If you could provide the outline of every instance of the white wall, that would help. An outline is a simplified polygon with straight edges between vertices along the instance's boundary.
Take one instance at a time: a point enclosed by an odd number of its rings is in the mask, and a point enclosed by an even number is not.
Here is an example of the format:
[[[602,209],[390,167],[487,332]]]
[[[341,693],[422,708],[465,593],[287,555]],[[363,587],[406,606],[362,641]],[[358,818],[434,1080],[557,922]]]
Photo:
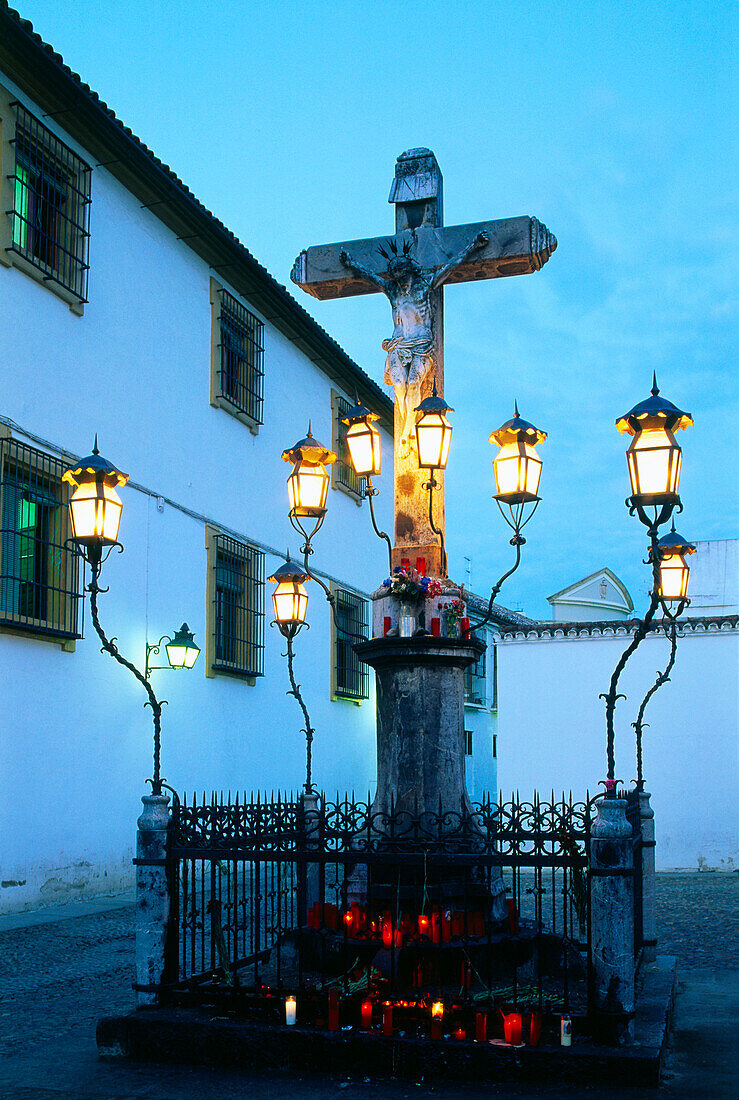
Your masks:
[[[309,416],[318,439],[331,445],[331,383],[290,341],[266,323],[264,423],[256,436],[229,414],[210,407],[210,269],[102,168],[94,170],[92,191],[89,302],[80,318],[46,287],[17,270],[0,267],[0,360],[4,365],[0,414],[68,452],[88,454],[97,431],[101,452],[131,475],[131,480],[174,502],[158,512],[155,498],[130,486],[120,491],[125,504],[121,532],[126,551],[111,556],[100,579],[111,590],[100,597],[100,620],[124,653],[143,669],[146,638],[155,641],[187,620],[204,652],[192,672],[154,672],[154,689],[164,699],[162,774],[176,789],[297,788],[304,780],[305,750],[299,706],[284,694],[289,686],[281,636],[266,624],[265,675],[253,686],[229,676],[205,677],[206,571],[204,520],[184,513],[182,507],[262,544],[297,554],[299,539],[288,523],[283,450],[305,434]],[[144,781],[151,774],[152,722],[141,685],[101,650],[86,608],[84,637],[70,654],[53,642],[0,631],[0,764],[5,794],[0,800],[1,880],[17,884],[0,889],[0,912],[118,887],[131,879],[130,859]],[[330,699],[330,613],[320,588],[312,583],[308,629],[296,641],[296,670],[315,729],[314,777],[318,787],[365,790],[375,777],[374,698],[358,705]],[[312,564],[357,591],[370,593],[387,573],[386,546],[373,535],[367,510],[340,491],[331,491],[326,524],[316,540]],[[392,444],[383,432],[384,470],[377,502],[379,525],[392,529]],[[95,162],[49,120],[43,120],[88,161]],[[267,576],[279,559],[267,554]],[[264,596],[269,624],[271,584]]]
[[[697,868],[705,860],[705,866],[728,870],[738,865],[736,797],[737,787],[739,630],[720,630],[689,630],[679,639],[677,658],[670,682],[657,691],[648,708],[643,741],[644,774],[656,816],[658,868]],[[577,798],[596,791],[606,772],[604,703],[597,696],[608,690],[611,674],[629,639],[621,629],[621,636],[564,638],[504,637],[499,645],[499,783],[504,790],[572,791]],[[642,698],[668,659],[668,641],[650,635],[632,657],[618,685],[628,698],[619,702],[616,712],[616,776],[630,784],[636,773],[633,722]]]

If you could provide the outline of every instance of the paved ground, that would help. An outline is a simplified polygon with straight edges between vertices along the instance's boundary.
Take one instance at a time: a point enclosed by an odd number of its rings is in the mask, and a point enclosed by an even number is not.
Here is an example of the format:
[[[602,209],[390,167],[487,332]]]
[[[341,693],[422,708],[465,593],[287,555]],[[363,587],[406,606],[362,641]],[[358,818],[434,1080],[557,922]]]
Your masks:
[[[262,1077],[231,1072],[99,1060],[95,1045],[95,1024],[98,1017],[123,1012],[132,1006],[133,909],[130,905],[93,912],[71,908],[66,920],[64,911],[0,920],[0,1097],[4,1100],[231,1100],[315,1100],[354,1095],[360,1100],[398,1100],[431,1094],[439,1100],[554,1100],[558,1097],[642,1100],[655,1096],[654,1090],[623,1089],[616,1082],[598,1081],[590,1088],[491,1086],[418,1084],[333,1080],[272,1074]],[[660,1097],[673,1100],[739,1100],[736,1034],[739,1006],[739,875],[695,874],[657,876],[661,952],[679,957],[680,979],[675,1032]]]

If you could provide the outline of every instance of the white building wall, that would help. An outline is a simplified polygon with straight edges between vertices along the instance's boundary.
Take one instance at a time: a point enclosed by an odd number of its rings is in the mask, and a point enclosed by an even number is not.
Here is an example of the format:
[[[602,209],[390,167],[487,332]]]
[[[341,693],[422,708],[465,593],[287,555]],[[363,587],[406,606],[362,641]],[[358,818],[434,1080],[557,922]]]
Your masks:
[[[206,563],[204,519],[283,553],[288,544],[296,556],[300,541],[288,523],[285,481],[290,471],[280,453],[305,434],[309,417],[318,440],[331,445],[331,382],[275,327],[265,323],[264,423],[256,436],[226,412],[210,407],[211,270],[101,167],[93,172],[89,300],[80,318],[47,287],[15,269],[0,267],[0,361],[4,364],[0,414],[14,423],[13,436],[23,440],[22,428],[73,454],[88,454],[97,431],[101,452],[131,476],[131,481],[168,500],[160,512],[155,498],[131,484],[122,490],[124,555],[113,554],[103,569],[100,614],[104,629],[142,670],[146,644],[188,622],[203,652],[192,672],[153,672],[154,690],[169,701],[162,718],[162,775],[179,791],[246,788],[295,789],[304,781],[305,749],[300,708],[289,696],[283,639],[270,622],[272,585],[265,585],[265,674],[254,684],[224,675],[206,679]],[[0,912],[113,889],[131,881],[131,855],[144,781],[151,774],[152,725],[143,690],[130,673],[101,651],[86,608],[84,637],[70,654],[53,641],[0,630],[0,769],[6,794],[0,801]],[[296,639],[296,671],[315,728],[314,777],[319,788],[366,791],[375,777],[374,702],[331,701],[330,610],[318,585],[311,584],[310,627]],[[331,491],[326,525],[316,539],[312,567],[367,595],[387,573],[386,549],[372,531],[367,510],[341,491]],[[380,526],[392,529],[392,443],[383,432],[383,491],[376,503]],[[43,121],[92,164],[96,161],[50,120]],[[267,553],[266,576],[280,560]],[[42,113],[9,85],[36,115]]]
[[[687,558],[690,569],[689,592],[691,602],[685,614],[691,617],[739,613],[739,539],[726,539],[695,542],[696,552]]]
[[[662,869],[735,868],[738,860],[736,799],[739,702],[739,629],[705,630],[700,627],[681,636],[671,681],[658,691],[649,704],[643,740],[644,775],[656,815],[657,866]],[[504,790],[572,792],[578,798],[595,793],[606,772],[606,735],[604,705],[598,694],[608,690],[611,674],[630,638],[620,629],[617,636],[566,637],[504,636],[499,645],[499,782]],[[616,712],[616,775],[630,786],[636,772],[633,722],[642,698],[669,657],[667,639],[650,635],[632,657],[618,685],[628,699],[619,701]]]

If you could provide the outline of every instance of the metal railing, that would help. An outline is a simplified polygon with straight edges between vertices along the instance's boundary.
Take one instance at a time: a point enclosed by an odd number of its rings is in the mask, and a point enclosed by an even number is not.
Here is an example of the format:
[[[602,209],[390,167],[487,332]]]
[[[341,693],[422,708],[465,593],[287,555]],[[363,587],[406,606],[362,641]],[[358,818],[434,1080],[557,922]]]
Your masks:
[[[438,814],[373,814],[370,803],[352,798],[225,798],[221,796],[174,803],[168,853],[171,906],[165,991],[177,1001],[225,1001],[239,1010],[270,1014],[283,993],[294,991],[315,1001],[317,1019],[328,988],[338,988],[344,997],[391,996],[410,1009],[438,996],[455,1002],[462,1013],[517,1004],[587,1016],[590,1010],[588,857],[592,803],[563,798],[489,801]]]

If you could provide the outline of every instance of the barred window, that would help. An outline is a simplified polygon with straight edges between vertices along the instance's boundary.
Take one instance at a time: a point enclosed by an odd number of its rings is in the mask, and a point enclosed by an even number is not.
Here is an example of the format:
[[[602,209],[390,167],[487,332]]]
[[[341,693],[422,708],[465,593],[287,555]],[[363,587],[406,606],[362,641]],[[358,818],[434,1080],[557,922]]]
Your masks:
[[[347,426],[341,422],[353,404],[337,393],[333,391],[332,396],[333,428],[333,438],[332,447],[337,455],[337,460],[332,466],[332,485],[340,488],[354,496],[357,500],[361,500],[365,494],[366,479],[356,475],[352,466],[346,441]]]
[[[13,202],[11,216],[11,235],[10,250],[23,257],[41,271],[45,279],[54,281],[71,293],[81,302],[87,302],[89,223],[91,168],[17,101],[14,105],[16,115],[14,172],[11,178]]]
[[[464,680],[465,702],[477,705],[484,705],[486,700],[486,652],[483,652],[476,662],[467,666],[464,672]]]
[[[464,732],[464,750],[465,756],[473,756],[473,731],[465,729]]]
[[[332,622],[333,684],[333,693],[336,697],[357,700],[369,698],[369,675],[368,666],[358,658],[353,649],[353,643],[359,640],[359,636],[368,637],[368,601],[342,588],[333,587],[338,625]]]
[[[0,624],[70,639],[81,637],[80,580],[79,560],[74,550],[65,544],[69,534],[68,505],[69,487],[60,480],[66,468],[65,463],[16,440],[0,438]]]
[[[261,676],[264,672],[264,614],[262,609],[264,588],[264,554],[257,549],[220,534],[212,534],[209,544],[209,582],[210,608],[208,665],[211,670],[226,672],[245,677]]]
[[[217,339],[213,375],[214,404],[223,404],[255,425],[263,423],[264,333],[264,324],[240,302],[222,288],[216,291],[217,317]]]

